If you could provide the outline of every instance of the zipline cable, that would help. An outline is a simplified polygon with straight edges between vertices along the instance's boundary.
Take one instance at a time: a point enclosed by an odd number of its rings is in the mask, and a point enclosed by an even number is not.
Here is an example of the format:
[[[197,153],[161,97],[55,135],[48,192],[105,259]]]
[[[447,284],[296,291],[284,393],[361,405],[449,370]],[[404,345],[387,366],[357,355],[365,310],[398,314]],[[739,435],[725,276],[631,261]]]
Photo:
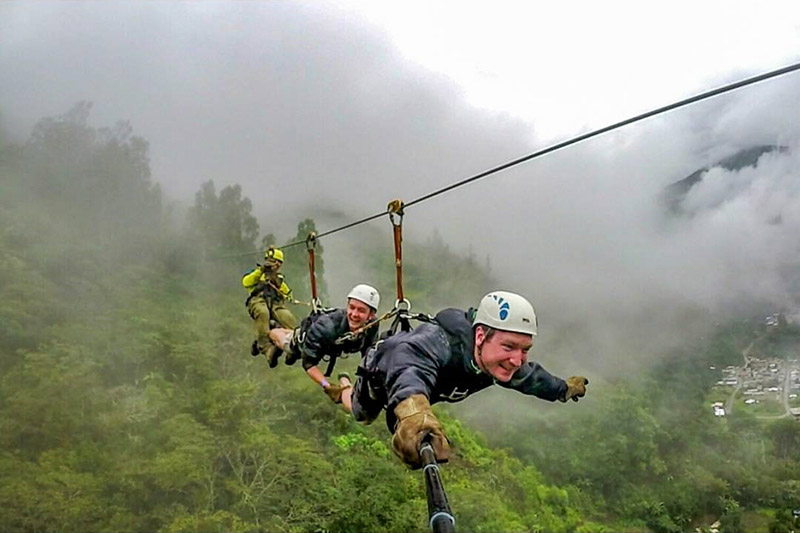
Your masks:
[[[502,171],[522,163],[619,128],[681,107],[775,77],[795,71],[800,69],[800,62],[792,65],[708,91],[662,107],[641,114],[562,142],[493,168],[471,177],[455,183],[406,203],[405,208],[409,207],[454,189],[471,183],[495,173]]]
[[[788,66],[729,84],[632,117],[561,142],[525,156],[508,162],[447,186],[403,204],[407,208],[509,168],[589,139],[651,117],[671,111],[691,104],[763,81],[781,76],[795,71],[800,70],[800,62]],[[388,209],[383,211],[328,231],[317,234],[317,238],[328,236],[379,218],[392,212]],[[258,254],[262,251],[254,251],[215,257],[219,259]],[[305,243],[305,240],[299,240],[281,246],[285,248]]]

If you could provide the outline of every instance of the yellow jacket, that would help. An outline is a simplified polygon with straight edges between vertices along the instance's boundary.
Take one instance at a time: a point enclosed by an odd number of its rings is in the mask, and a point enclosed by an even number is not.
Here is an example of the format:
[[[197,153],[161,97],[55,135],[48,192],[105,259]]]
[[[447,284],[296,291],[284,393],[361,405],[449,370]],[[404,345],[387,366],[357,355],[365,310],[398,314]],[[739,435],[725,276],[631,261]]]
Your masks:
[[[242,284],[245,289],[249,290],[250,294],[268,287],[267,293],[278,296],[285,300],[291,298],[292,294],[290,287],[285,283],[283,275],[275,272],[270,272],[264,273],[259,266],[255,268],[242,277]]]

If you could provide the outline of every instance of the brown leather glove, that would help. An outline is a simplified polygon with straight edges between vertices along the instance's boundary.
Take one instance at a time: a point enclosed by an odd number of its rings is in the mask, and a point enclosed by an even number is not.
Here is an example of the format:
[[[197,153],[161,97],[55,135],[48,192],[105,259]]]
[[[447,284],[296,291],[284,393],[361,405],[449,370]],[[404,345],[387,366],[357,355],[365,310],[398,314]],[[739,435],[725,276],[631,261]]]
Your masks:
[[[339,386],[334,384],[330,384],[323,389],[326,394],[331,400],[332,402],[337,404],[341,403],[342,391],[344,390]]]
[[[588,379],[582,376],[573,376],[566,379],[567,388],[564,394],[559,399],[559,401],[564,402],[570,399],[576,402],[586,394],[586,385],[588,385]]]
[[[412,469],[420,468],[422,464],[419,454],[419,447],[426,435],[430,434],[432,447],[437,461],[444,462],[448,460],[450,451],[448,442],[440,423],[432,411],[427,397],[421,394],[416,394],[404,400],[397,405],[394,410],[397,420],[392,441],[392,448],[396,455]]]

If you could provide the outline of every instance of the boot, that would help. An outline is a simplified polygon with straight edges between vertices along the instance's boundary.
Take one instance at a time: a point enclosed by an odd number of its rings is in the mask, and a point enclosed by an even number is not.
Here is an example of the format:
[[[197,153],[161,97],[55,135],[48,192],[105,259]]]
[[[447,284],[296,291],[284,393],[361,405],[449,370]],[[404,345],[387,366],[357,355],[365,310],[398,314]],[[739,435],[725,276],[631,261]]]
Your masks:
[[[294,364],[300,357],[300,356],[299,352],[295,351],[289,351],[291,352],[287,352],[285,359],[285,364],[290,366]]]
[[[250,352],[253,357],[258,356],[260,352],[258,345],[258,341],[254,340],[250,348]]]
[[[277,348],[274,344],[270,343],[268,347],[263,352],[268,361],[269,367],[274,368],[277,366],[280,355],[282,355],[283,351]]]

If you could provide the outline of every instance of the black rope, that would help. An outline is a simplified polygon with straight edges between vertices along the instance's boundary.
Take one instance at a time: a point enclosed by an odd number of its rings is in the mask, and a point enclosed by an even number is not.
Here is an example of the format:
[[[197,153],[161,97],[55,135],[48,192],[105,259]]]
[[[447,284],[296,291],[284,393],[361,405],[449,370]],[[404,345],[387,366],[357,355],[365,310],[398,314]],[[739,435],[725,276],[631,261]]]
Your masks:
[[[373,220],[386,215],[389,211],[384,211],[359,220],[340,227],[317,234],[316,237],[318,239],[322,237],[330,235]],[[260,249],[255,251],[239,253],[213,257],[215,259],[221,259],[239,257],[259,254],[263,252]],[[306,239],[295,241],[279,246],[281,248],[287,248],[301,244],[306,244]]]
[[[478,180],[528,161],[630,124],[716,96],[763,81],[796,71],[800,69],[800,62],[791,65],[723,86],[638,115],[575,137],[485,171],[405,203],[403,207],[407,208]],[[330,235],[382,217],[392,212],[388,209],[337,228],[318,234],[317,238]],[[255,251],[216,257],[219,259],[258,254],[262,251]],[[281,246],[285,248],[305,243],[304,239]]]
[[[680,101],[633,117],[556,144],[536,152],[493,168],[471,177],[438,190],[406,203],[404,207],[409,207],[449,191],[519,164],[555,151],[624,126],[718,95],[765,80],[795,71],[800,69],[800,62],[783,68],[727,85]]]

